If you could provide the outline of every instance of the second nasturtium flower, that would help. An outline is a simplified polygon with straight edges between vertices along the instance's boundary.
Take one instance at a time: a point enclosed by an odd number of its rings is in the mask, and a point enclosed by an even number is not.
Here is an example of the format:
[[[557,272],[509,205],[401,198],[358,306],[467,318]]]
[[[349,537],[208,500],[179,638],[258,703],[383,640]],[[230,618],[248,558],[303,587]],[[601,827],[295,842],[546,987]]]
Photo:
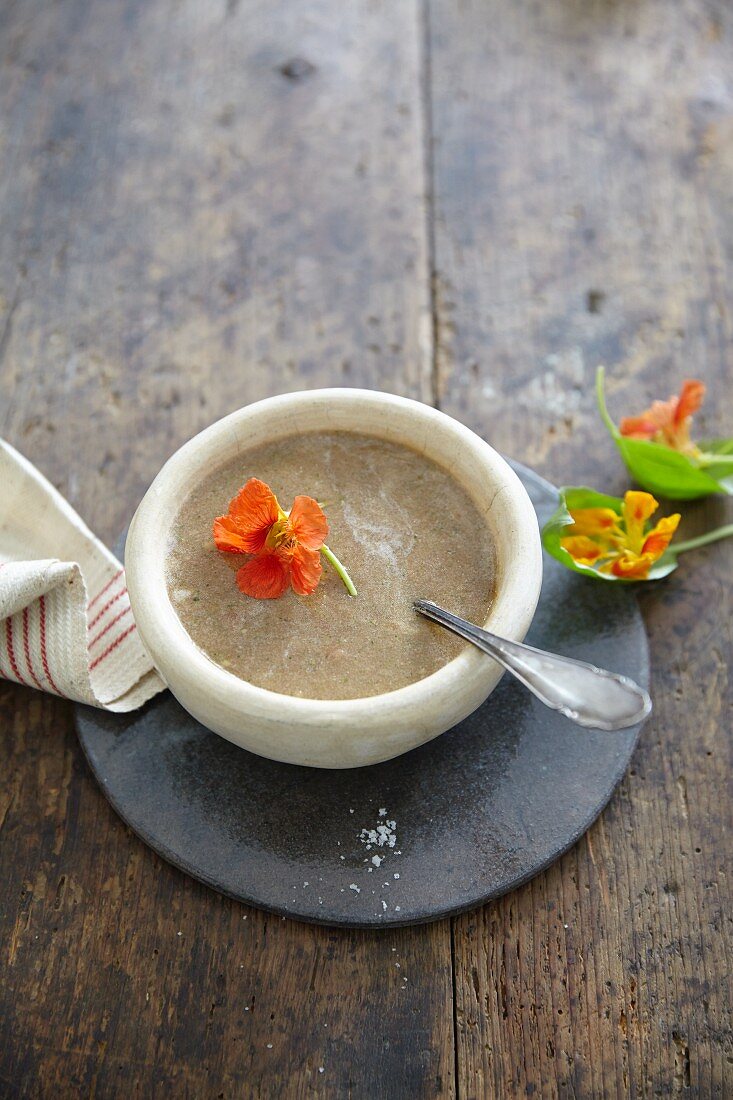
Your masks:
[[[679,395],[674,395],[665,401],[654,401],[649,409],[637,416],[625,417],[620,421],[619,430],[621,435],[630,438],[647,440],[670,448],[692,457],[698,457],[701,453],[698,447],[690,440],[690,429],[693,414],[700,408],[705,394],[705,386],[700,380],[685,380],[682,385]]]
[[[678,514],[663,518],[650,530],[646,530],[647,522],[658,507],[658,502],[648,493],[637,491],[627,491],[620,512],[610,507],[596,507],[569,509],[572,523],[566,527],[567,534],[560,538],[560,545],[576,562],[621,579],[634,580],[646,580],[652,566],[666,550],[682,517]]]
[[[599,368],[597,375],[597,400],[600,413],[630,473],[641,487],[653,494],[676,500],[690,500],[716,493],[733,494],[733,438],[693,442],[690,435],[693,414],[700,408],[705,392],[705,385],[696,379],[684,382],[679,393],[664,401],[656,401],[644,412],[639,415],[623,418],[618,426],[611,419],[605,403],[603,368]]]
[[[318,502],[307,496],[296,497],[289,512],[284,512],[270,487],[257,478],[250,478],[230,504],[228,514],[215,519],[213,526],[214,541],[218,549],[224,552],[250,556],[236,573],[236,582],[240,590],[247,595],[261,599],[279,598],[291,586],[298,595],[309,595],[315,590],[322,576],[321,553],[333,564],[351,595],[356,595],[356,591],[344,568],[324,543],[329,531],[327,518]]]
[[[602,581],[623,582],[661,579],[676,569],[679,554],[733,535],[733,523],[683,542],[671,542],[680,520],[679,514],[663,517],[652,527],[649,522],[659,504],[650,493],[632,490],[627,492],[623,499],[599,493],[589,487],[566,487],[559,490],[558,508],[542,529],[542,543],[547,552],[567,568]]]

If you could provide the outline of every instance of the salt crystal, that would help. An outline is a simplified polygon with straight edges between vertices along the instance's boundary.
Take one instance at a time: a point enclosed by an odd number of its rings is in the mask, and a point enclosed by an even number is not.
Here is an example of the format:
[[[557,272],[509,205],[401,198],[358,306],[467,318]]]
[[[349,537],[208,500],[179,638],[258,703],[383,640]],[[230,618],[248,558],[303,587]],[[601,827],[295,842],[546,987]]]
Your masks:
[[[394,873],[393,876],[394,879],[398,879],[400,878],[400,874],[398,873]]]
[[[384,911],[388,910],[387,909],[387,904],[383,899],[381,903]]]
[[[388,847],[394,849],[396,844],[396,820],[387,820],[377,823],[375,828],[363,828],[360,833],[358,838],[365,846],[368,851],[374,846],[381,847]]]
[[[181,937],[183,933],[181,932],[183,931],[178,931],[177,934],[177,936]]]
[[[375,855],[370,858],[372,863],[375,867],[379,867],[383,861],[383,858],[378,855]]]
[[[398,911],[398,913],[401,909],[401,907],[399,906],[395,906],[395,911]]]
[[[352,883],[349,887],[353,892],[359,893],[360,889],[357,885]]]
[[[325,1067],[321,1066],[318,1068],[318,1072],[320,1073],[324,1073]]]
[[[380,817],[385,817],[387,812],[386,808],[379,808],[378,813]]]
[[[273,1044],[272,1043],[268,1043],[267,1045],[266,1043],[267,1049],[271,1049],[273,1048]]]

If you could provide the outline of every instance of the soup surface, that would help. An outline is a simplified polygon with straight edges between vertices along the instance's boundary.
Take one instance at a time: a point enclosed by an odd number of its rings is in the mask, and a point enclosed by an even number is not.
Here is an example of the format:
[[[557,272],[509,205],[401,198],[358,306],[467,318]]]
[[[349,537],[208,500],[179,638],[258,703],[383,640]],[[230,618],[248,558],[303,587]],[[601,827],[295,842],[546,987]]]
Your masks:
[[[431,674],[459,654],[466,644],[412,610],[413,598],[429,598],[474,622],[484,623],[492,600],[494,585],[494,550],[491,535],[470,498],[447,472],[410,448],[363,435],[336,432],[307,434],[258,446],[213,472],[184,501],[175,522],[168,551],[168,589],[171,601],[191,638],[210,659],[250,683],[284,694],[321,699],[348,699],[391,691]],[[289,589],[279,600],[257,600],[239,592],[234,575],[246,558],[217,551],[212,536],[213,519],[227,512],[230,500],[251,476],[267,482],[286,511],[296,495],[310,495],[323,505],[329,524],[328,545],[349,571],[359,593],[350,597],[341,580],[324,558],[321,582],[313,594],[302,598]]]

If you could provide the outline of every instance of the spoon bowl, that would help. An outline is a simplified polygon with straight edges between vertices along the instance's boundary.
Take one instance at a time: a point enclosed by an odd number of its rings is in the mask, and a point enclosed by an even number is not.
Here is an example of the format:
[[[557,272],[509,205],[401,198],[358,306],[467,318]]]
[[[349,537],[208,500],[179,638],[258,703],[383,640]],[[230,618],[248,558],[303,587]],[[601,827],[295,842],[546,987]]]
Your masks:
[[[560,712],[580,726],[611,731],[628,728],[643,720],[651,711],[652,703],[648,693],[628,677],[610,672],[590,664],[537,649],[526,644],[501,638],[445,610],[431,601],[419,599],[413,605],[416,611],[468,641],[487,654],[513,675],[545,705]]]

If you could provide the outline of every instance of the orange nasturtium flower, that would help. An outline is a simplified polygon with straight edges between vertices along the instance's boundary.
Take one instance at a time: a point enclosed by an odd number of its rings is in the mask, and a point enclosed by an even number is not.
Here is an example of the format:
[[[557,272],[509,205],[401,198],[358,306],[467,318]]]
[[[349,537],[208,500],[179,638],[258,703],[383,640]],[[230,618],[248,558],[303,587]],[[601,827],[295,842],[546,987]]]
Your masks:
[[[213,536],[218,549],[231,554],[251,555],[236,573],[236,583],[242,592],[255,598],[268,599],[278,598],[291,586],[298,595],[310,595],[321,580],[322,568],[319,551],[328,551],[324,544],[329,530],[325,514],[319,504],[309,496],[296,497],[289,512],[283,511],[270,487],[257,478],[250,478],[230,504],[228,514],[214,519]],[[328,552],[329,560],[335,560]]]
[[[560,539],[560,544],[577,562],[622,579],[633,580],[645,580],[652,566],[666,550],[677,528],[681,517],[677,514],[662,518],[651,531],[645,531],[647,521],[658,507],[658,503],[651,494],[639,491],[627,491],[620,514],[611,508],[598,507],[569,510],[574,523],[564,528],[568,534]]]
[[[682,385],[679,395],[673,395],[666,401],[654,401],[649,409],[637,416],[623,418],[619,426],[620,434],[629,438],[645,440],[660,444],[692,457],[700,456],[700,451],[690,438],[690,428],[693,414],[700,408],[705,394],[705,384],[698,380],[686,380]]]

